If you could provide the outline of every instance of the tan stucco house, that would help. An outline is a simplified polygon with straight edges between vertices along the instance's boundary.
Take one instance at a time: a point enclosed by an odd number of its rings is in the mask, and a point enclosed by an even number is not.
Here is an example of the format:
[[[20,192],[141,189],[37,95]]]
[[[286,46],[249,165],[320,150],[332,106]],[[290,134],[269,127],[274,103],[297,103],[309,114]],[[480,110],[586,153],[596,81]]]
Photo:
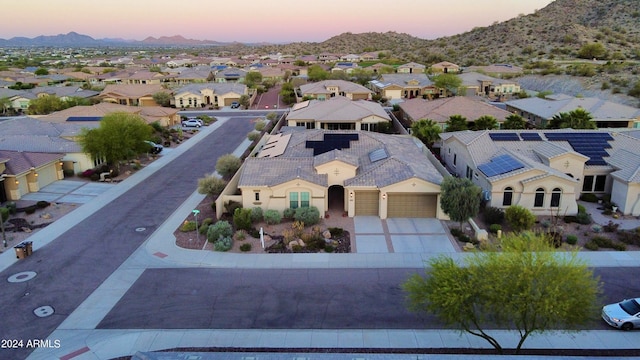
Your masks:
[[[338,96],[342,96],[352,100],[370,100],[373,92],[369,89],[359,84],[343,80],[325,80],[301,85],[297,92],[300,96],[297,98],[298,102],[302,101],[304,98],[309,99],[326,100]]]
[[[368,215],[382,218],[395,217],[419,217],[446,218],[439,206],[441,175],[422,151],[422,146],[411,137],[384,134],[362,131],[342,131],[308,130],[284,127],[280,133],[271,136],[256,156],[246,159],[241,170],[237,186],[241,193],[242,207],[260,207],[264,210],[273,209],[280,211],[289,208],[316,206],[322,215],[331,208],[342,211],[350,217]]]
[[[61,160],[65,154],[57,153],[42,153],[0,150],[0,202],[7,201],[14,201],[19,200],[26,194],[39,191],[43,187],[64,177],[63,173]]]
[[[248,95],[248,89],[246,85],[237,83],[205,83],[201,84],[193,84],[187,85],[176,90],[174,99],[176,108],[188,108],[212,106],[230,106],[234,101],[238,101],[242,95]]]
[[[475,72],[468,72],[457,75],[462,81],[462,85],[466,90],[466,96],[481,96],[501,99],[509,97],[520,92],[520,85],[514,80],[496,78]]]
[[[131,106],[155,106],[159,105],[153,100],[153,94],[160,92],[172,93],[168,90],[164,89],[162,85],[158,84],[114,84],[110,85],[107,85],[104,89],[98,96],[102,101]]]
[[[514,130],[469,131],[442,133],[441,156],[449,171],[461,177],[466,177],[482,188],[489,206],[504,208],[513,205],[520,205],[532,210],[535,215],[575,215],[577,211],[577,201],[582,193],[592,193],[600,197],[610,193],[612,200],[623,214],[640,215],[640,158],[640,140],[623,132],[615,132],[563,129],[559,130]]]
[[[390,101],[405,99],[419,98],[431,98],[439,94],[439,91],[425,73],[399,73],[397,74],[383,74],[377,79],[369,82],[369,87],[377,94]]]
[[[308,100],[294,105],[289,112],[286,119],[288,127],[302,127],[308,129],[349,130],[359,130],[376,131],[379,123],[391,123],[391,118],[380,104],[365,100],[359,100],[353,101],[345,97],[338,96],[326,101],[314,100]]]

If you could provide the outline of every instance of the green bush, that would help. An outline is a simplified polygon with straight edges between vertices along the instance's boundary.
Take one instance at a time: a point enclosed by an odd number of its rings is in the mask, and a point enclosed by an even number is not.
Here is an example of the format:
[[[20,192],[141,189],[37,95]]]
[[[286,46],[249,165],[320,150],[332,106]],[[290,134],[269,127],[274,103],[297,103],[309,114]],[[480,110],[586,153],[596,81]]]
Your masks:
[[[593,242],[600,248],[608,248],[620,251],[625,251],[626,249],[626,244],[616,243],[611,239],[603,236],[595,236],[590,240]]]
[[[253,229],[251,217],[252,210],[244,208],[237,208],[233,214],[233,223],[236,229],[241,230],[250,230],[252,227]]]
[[[595,224],[591,226],[591,230],[596,233],[598,233],[602,232],[602,226],[598,225],[599,224]]]
[[[42,209],[47,207],[51,204],[49,202],[45,201],[38,201],[36,204],[37,208],[38,208]]]
[[[525,230],[530,230],[533,226],[536,219],[533,213],[528,209],[518,205],[514,205],[508,207],[505,212],[505,217],[507,222],[513,231],[518,232]]]
[[[599,247],[598,246],[594,241],[591,240],[587,242],[584,247],[589,250],[595,251],[598,250]]]
[[[254,223],[259,222],[263,220],[263,209],[260,207],[255,207],[251,209],[251,221]]]
[[[331,253],[335,250],[334,246],[330,245],[326,245],[324,249],[325,252],[327,253]]]
[[[244,241],[246,238],[246,231],[244,230],[237,230],[234,235],[234,239],[238,240],[239,241]]]
[[[36,205],[32,205],[25,208],[24,207],[24,212],[27,214],[34,214],[37,208],[37,206]]]
[[[580,196],[580,200],[587,202],[594,203],[595,203],[599,200],[598,198],[595,194],[591,193],[584,193]]]
[[[230,201],[225,205],[225,209],[227,213],[232,215],[234,214],[236,209],[239,208],[243,207],[242,206],[239,202],[234,201]]]
[[[312,206],[310,207],[300,207],[295,210],[294,219],[303,223],[307,226],[317,224],[320,220],[320,216],[319,211],[316,207]]]
[[[246,252],[251,251],[252,247],[253,246],[249,243],[245,243],[240,246],[240,249],[242,252]]]
[[[222,237],[218,239],[218,240],[214,242],[214,250],[224,252],[228,251],[232,248],[233,244],[233,239],[229,236],[227,237]]]
[[[283,217],[287,219],[293,219],[293,218],[295,214],[295,209],[289,208],[285,208],[283,212]]]
[[[584,213],[586,213],[586,207],[584,205],[578,204],[578,212],[579,214]]]
[[[462,230],[461,230],[458,228],[451,228],[450,231],[451,235],[457,238],[458,237],[463,234]]]
[[[16,214],[17,210],[17,206],[15,202],[7,202],[5,206],[9,211],[10,214]]]
[[[265,211],[263,216],[266,223],[271,225],[280,223],[282,219],[282,215],[276,210],[270,209]]]
[[[585,225],[589,224],[592,222],[591,218],[589,214],[585,212],[581,212],[583,213],[578,213],[576,216],[577,223]]]
[[[10,210],[6,207],[0,207],[0,221],[4,222],[7,221],[10,215]]]
[[[216,242],[219,238],[231,237],[233,234],[233,230],[231,224],[227,221],[223,220],[217,222],[214,224],[209,226],[207,233],[207,240],[212,243]]]
[[[188,232],[195,231],[196,227],[196,225],[195,221],[186,221],[188,222],[184,222],[180,229],[181,232]]]
[[[259,139],[261,135],[261,133],[253,131],[251,132],[249,132],[247,136],[248,140],[253,141],[255,141]]]
[[[258,121],[255,125],[254,127],[255,131],[262,132],[265,128],[266,125],[265,122],[261,121]]]
[[[211,218],[205,218],[202,222],[198,227],[198,230],[200,234],[205,235],[207,232],[209,226],[213,223],[213,219]]]
[[[626,244],[640,246],[640,233],[636,231],[620,231],[616,234],[618,235],[618,240]]]
[[[501,224],[503,223],[505,214],[503,210],[499,208],[495,207],[488,207],[483,210],[483,218],[486,223],[491,224]]]
[[[574,235],[570,234],[572,235],[567,235],[566,240],[567,243],[571,245],[575,245],[577,243],[578,237],[575,235]]]
[[[489,231],[494,234],[495,234],[499,231],[497,230],[502,230],[502,226],[499,224],[491,224],[489,228]]]
[[[332,237],[338,237],[343,235],[344,231],[344,229],[343,228],[333,227],[329,227],[328,230],[331,233]]]

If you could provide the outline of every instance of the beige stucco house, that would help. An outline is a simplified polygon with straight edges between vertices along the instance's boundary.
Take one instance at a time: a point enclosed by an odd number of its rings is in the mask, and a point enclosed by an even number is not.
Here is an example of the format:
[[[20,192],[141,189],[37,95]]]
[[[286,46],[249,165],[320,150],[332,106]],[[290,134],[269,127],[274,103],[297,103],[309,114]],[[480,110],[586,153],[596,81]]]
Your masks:
[[[136,107],[111,103],[100,103],[90,106],[76,106],[46,115],[36,117],[42,121],[63,124],[68,123],[83,124],[99,122],[103,117],[111,113],[122,112],[139,115],[146,123],[150,124],[156,122],[163,126],[168,127],[180,124],[180,117],[178,113],[178,109],[158,106],[154,106]]]
[[[441,156],[449,171],[461,177],[467,177],[482,188],[489,206],[504,208],[513,205],[520,205],[532,210],[535,215],[575,215],[577,211],[577,199],[584,193],[592,193],[600,197],[610,193],[611,200],[619,206],[619,211],[625,214],[640,215],[640,158],[640,140],[622,132],[614,132],[564,129],[560,130],[484,131],[469,131],[442,133]]]
[[[409,62],[398,66],[395,71],[400,74],[424,74],[426,69],[425,65],[413,62]]]
[[[57,153],[42,153],[0,150],[0,202],[20,200],[25,194],[38,191],[45,186],[64,177],[63,173],[61,160],[65,154]]]
[[[447,61],[444,61],[437,63],[430,66],[430,71],[436,73],[459,73],[460,71],[460,66],[456,64]]]
[[[176,107],[183,108],[187,108],[213,106],[230,106],[234,101],[238,101],[242,95],[248,95],[248,89],[246,85],[237,83],[205,83],[201,84],[190,84],[176,90],[174,99]]]
[[[163,88],[163,86],[159,84],[111,84],[106,86],[102,92],[98,96],[102,101],[131,106],[155,106],[159,105],[153,100],[153,94],[160,92],[172,93],[168,90]]]
[[[316,206],[322,215],[330,209],[338,210],[349,216],[370,215],[382,218],[397,217],[421,217],[446,218],[439,206],[441,175],[422,151],[422,146],[411,137],[392,135],[361,131],[342,131],[308,130],[284,127],[280,133],[271,136],[256,156],[245,159],[237,185],[243,207],[260,207],[264,210],[273,209],[280,211],[289,208]]]
[[[391,123],[391,118],[380,104],[365,100],[359,100],[353,101],[345,97],[338,96],[326,101],[314,100],[308,100],[294,105],[289,112],[286,119],[288,127],[302,127],[308,129],[349,130],[362,130],[373,131],[377,130],[379,123]]]
[[[326,100],[338,96],[342,96],[352,100],[370,100],[373,92],[369,89],[359,84],[343,80],[325,80],[301,85],[296,93],[299,95],[297,101],[301,102],[304,98],[309,99]]]
[[[399,73],[397,74],[383,74],[377,79],[369,82],[369,87],[377,94],[390,101],[405,99],[419,98],[431,98],[439,94],[439,91],[425,73]]]
[[[462,85],[466,90],[466,96],[479,96],[502,99],[509,97],[520,92],[520,85],[514,80],[496,78],[475,72],[468,72],[457,75],[462,81]]]

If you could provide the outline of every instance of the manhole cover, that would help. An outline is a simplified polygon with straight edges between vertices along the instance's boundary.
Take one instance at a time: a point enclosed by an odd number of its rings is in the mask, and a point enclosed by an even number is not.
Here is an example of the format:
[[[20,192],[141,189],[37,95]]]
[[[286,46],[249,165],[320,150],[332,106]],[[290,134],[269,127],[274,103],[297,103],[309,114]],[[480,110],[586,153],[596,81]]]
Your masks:
[[[12,283],[16,283],[25,282],[34,278],[37,274],[36,272],[30,271],[26,271],[24,272],[16,273],[8,278],[8,282]]]
[[[137,232],[142,232],[146,230],[146,228],[144,227],[139,227],[134,230]]]
[[[33,311],[35,315],[42,318],[47,317],[53,314],[54,313],[54,309],[50,306],[42,306],[37,308]]]

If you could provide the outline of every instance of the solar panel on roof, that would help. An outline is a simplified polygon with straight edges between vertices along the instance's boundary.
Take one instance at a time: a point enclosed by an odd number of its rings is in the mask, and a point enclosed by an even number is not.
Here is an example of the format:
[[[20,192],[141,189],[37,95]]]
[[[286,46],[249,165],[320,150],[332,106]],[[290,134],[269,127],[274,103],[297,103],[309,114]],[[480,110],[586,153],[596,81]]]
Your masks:
[[[70,116],[72,117],[68,117],[66,121],[98,121],[102,120],[102,117],[100,116]]]
[[[385,159],[389,156],[384,148],[379,148],[381,149],[377,149],[370,152],[369,155],[370,160],[372,163],[380,160]]]
[[[553,141],[568,141],[574,151],[590,158],[585,165],[605,165],[607,164],[603,157],[608,157],[609,155],[605,149],[611,148],[609,141],[613,141],[613,137],[608,133],[598,132],[573,132],[569,133],[557,132],[544,133],[548,140]]]
[[[521,162],[509,155],[505,154],[496,157],[490,160],[490,162],[483,164],[478,166],[478,169],[488,177],[492,177],[498,175],[504,174],[519,169],[524,168],[524,166]]]
[[[538,133],[520,133],[520,137],[525,141],[541,141],[542,139]]]
[[[341,149],[350,148],[350,141],[354,140],[354,142],[358,140],[358,133],[336,134],[328,134],[324,133],[323,140],[317,141],[310,140],[306,141],[305,146],[306,148],[310,148],[314,150],[314,156],[318,155],[337,149]]]
[[[492,140],[495,141],[520,141],[520,138],[517,133],[490,133],[489,135]]]

